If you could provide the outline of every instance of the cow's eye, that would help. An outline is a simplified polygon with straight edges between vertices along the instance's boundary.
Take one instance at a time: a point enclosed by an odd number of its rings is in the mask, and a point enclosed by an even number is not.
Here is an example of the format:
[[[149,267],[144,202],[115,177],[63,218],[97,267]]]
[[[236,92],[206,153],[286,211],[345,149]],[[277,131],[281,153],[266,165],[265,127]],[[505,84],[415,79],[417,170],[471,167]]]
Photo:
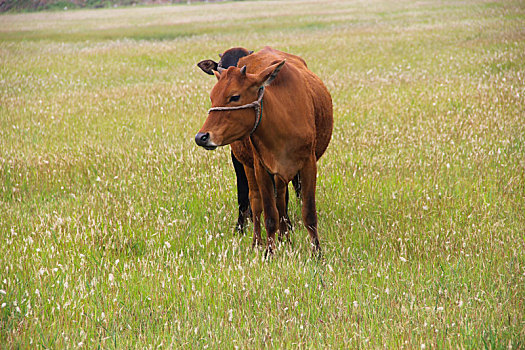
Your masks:
[[[230,97],[229,101],[231,102],[235,102],[239,101],[240,97],[240,95],[234,95]]]

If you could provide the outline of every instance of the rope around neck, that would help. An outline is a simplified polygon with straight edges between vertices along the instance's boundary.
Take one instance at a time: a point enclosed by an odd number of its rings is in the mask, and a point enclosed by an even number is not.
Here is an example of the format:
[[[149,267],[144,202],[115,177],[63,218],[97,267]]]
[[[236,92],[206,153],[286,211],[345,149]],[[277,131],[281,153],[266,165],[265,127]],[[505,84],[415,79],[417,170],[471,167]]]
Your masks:
[[[254,108],[256,115],[256,120],[254,126],[249,134],[251,135],[255,132],[261,120],[263,112],[263,99],[265,87],[261,86],[258,92],[258,99],[251,103],[239,106],[227,107],[213,107],[209,109],[208,114],[213,111],[226,111],[246,109],[250,108]]]

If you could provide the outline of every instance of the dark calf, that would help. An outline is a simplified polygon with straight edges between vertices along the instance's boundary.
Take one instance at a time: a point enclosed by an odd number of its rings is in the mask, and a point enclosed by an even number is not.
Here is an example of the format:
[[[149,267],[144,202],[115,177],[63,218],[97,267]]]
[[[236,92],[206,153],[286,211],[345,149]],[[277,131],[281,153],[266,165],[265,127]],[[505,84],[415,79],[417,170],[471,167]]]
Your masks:
[[[251,217],[251,211],[249,197],[249,191],[247,178],[242,163],[237,159],[232,150],[231,156],[236,175],[237,183],[238,214],[237,225],[237,229],[242,235],[244,232],[244,226],[247,218]],[[231,66],[237,66],[238,60],[243,57],[253,53],[253,51],[249,51],[243,48],[236,47],[238,48],[232,48],[219,55],[220,57],[220,61],[216,62],[210,59],[201,61],[196,65],[209,75],[214,75],[214,71],[225,69]]]

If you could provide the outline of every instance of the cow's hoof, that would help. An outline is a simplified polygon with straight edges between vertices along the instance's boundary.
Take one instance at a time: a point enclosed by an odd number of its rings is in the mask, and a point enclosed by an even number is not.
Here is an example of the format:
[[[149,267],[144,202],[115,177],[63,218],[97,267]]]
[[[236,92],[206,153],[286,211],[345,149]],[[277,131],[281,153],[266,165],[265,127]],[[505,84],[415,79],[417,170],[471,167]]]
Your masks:
[[[312,251],[312,256],[314,259],[319,260],[319,261],[323,259],[323,256],[321,248],[318,244],[317,246],[313,246]]]
[[[253,249],[261,247],[263,247],[263,244],[261,239],[255,238],[254,238],[252,242],[252,247]]]
[[[264,254],[264,258],[267,260],[271,259],[273,257],[275,249],[270,246],[268,247],[267,247]]]

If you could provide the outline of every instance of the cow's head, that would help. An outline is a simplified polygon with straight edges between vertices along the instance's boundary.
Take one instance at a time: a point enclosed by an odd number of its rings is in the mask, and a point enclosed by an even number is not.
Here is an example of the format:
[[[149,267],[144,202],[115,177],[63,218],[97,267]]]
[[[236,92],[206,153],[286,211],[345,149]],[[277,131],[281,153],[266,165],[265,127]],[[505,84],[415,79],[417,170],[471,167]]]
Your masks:
[[[215,72],[218,81],[212,90],[210,96],[213,107],[238,107],[250,104],[258,99],[258,92],[261,87],[269,85],[275,78],[284,64],[286,60],[274,62],[260,73],[256,74],[251,74],[246,72],[246,65],[242,68],[234,67],[229,68],[220,72]],[[242,109],[219,110],[210,111],[204,124],[195,137],[195,140],[198,145],[210,150],[214,149],[218,146],[223,146],[248,136],[256,124],[257,116],[253,107],[242,108]]]
[[[219,55],[221,61],[217,62],[210,59],[201,61],[196,65],[200,68],[207,74],[212,75],[221,68],[227,69],[231,66],[236,66],[240,58],[250,55],[254,51],[248,51],[247,49],[239,47],[235,47],[237,48],[232,48]]]

